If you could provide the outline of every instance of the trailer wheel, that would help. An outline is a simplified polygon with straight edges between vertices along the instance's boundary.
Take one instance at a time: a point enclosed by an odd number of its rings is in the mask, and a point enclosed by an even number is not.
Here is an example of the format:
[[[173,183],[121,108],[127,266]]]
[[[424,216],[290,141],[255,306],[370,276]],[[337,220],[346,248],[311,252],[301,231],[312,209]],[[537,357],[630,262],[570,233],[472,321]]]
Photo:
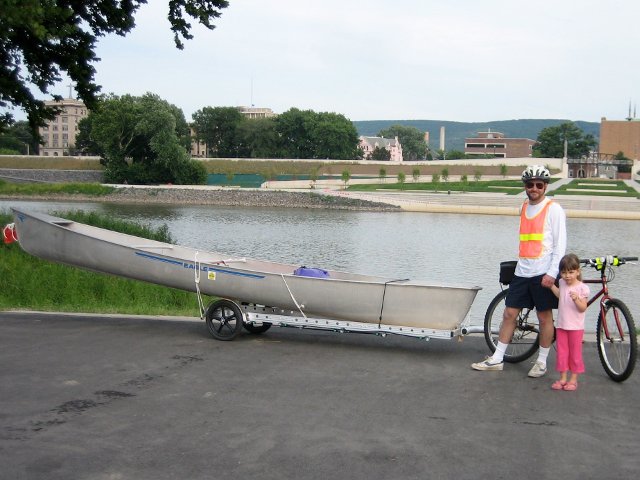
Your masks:
[[[250,323],[244,323],[244,328],[249,332],[253,334],[260,334],[266,332],[273,325],[270,323],[262,323],[261,325],[257,325]]]
[[[233,301],[222,299],[212,303],[207,307],[206,314],[206,324],[210,334],[217,340],[227,341],[232,340],[239,334],[242,329],[243,321],[243,315],[239,307]]]

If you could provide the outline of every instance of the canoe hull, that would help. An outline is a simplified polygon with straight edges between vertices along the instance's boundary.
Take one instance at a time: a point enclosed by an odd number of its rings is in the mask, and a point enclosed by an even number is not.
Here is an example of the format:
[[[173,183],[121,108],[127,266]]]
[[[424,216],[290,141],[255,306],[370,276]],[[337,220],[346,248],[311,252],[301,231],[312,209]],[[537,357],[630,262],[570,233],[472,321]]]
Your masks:
[[[309,316],[332,318],[351,321],[447,330],[456,329],[465,318],[480,287],[435,285],[426,283],[333,271],[329,271],[329,278],[298,277],[292,273],[298,266],[248,259],[233,259],[221,254],[153,241],[82,224],[40,213],[29,213],[14,209],[15,223],[19,241],[25,251],[37,257],[94,271],[195,292],[198,287],[203,294],[232,299],[238,301],[300,311]]]

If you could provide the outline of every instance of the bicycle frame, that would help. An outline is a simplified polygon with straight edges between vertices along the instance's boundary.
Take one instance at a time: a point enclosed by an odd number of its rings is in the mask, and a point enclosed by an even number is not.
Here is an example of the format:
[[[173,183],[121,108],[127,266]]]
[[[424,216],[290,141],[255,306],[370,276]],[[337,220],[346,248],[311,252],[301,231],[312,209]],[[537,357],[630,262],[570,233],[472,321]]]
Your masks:
[[[603,267],[600,271],[600,278],[584,279],[581,281],[586,284],[597,284],[601,285],[600,290],[593,295],[587,302],[587,308],[591,306],[594,302],[600,298],[599,307],[601,318],[605,318],[606,314],[606,302],[611,298],[609,294],[607,273],[606,268]],[[614,310],[614,315],[616,326],[622,340],[624,340],[624,330],[621,326],[617,310]],[[603,329],[607,340],[611,340],[608,324],[607,322],[603,322]]]

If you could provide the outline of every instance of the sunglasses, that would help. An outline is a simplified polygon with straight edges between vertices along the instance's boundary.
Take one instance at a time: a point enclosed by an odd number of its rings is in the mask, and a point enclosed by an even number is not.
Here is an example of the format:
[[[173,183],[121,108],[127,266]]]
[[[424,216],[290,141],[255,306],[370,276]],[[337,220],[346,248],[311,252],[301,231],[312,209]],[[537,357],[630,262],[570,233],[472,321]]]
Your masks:
[[[539,190],[545,189],[544,188],[546,184],[543,182],[526,182],[525,186],[527,190],[528,189],[533,189],[534,187]]]

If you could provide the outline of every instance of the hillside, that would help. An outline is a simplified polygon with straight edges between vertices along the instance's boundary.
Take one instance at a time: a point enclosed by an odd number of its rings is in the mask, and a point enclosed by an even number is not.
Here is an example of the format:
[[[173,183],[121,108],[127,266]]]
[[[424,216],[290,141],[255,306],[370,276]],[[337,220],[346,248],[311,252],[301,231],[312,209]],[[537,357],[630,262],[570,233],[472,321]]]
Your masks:
[[[567,121],[558,119],[520,119],[513,120],[482,122],[460,122],[433,120],[387,120],[353,121],[360,135],[369,136],[375,136],[380,131],[394,125],[401,125],[414,127],[423,132],[429,132],[431,148],[440,149],[440,128],[445,126],[445,150],[464,150],[464,138],[476,136],[479,131],[486,131],[490,128],[493,131],[504,133],[506,137],[515,138],[529,138],[535,140],[542,129],[560,124]],[[575,121],[574,123],[587,134],[591,134],[599,141],[600,122]]]

